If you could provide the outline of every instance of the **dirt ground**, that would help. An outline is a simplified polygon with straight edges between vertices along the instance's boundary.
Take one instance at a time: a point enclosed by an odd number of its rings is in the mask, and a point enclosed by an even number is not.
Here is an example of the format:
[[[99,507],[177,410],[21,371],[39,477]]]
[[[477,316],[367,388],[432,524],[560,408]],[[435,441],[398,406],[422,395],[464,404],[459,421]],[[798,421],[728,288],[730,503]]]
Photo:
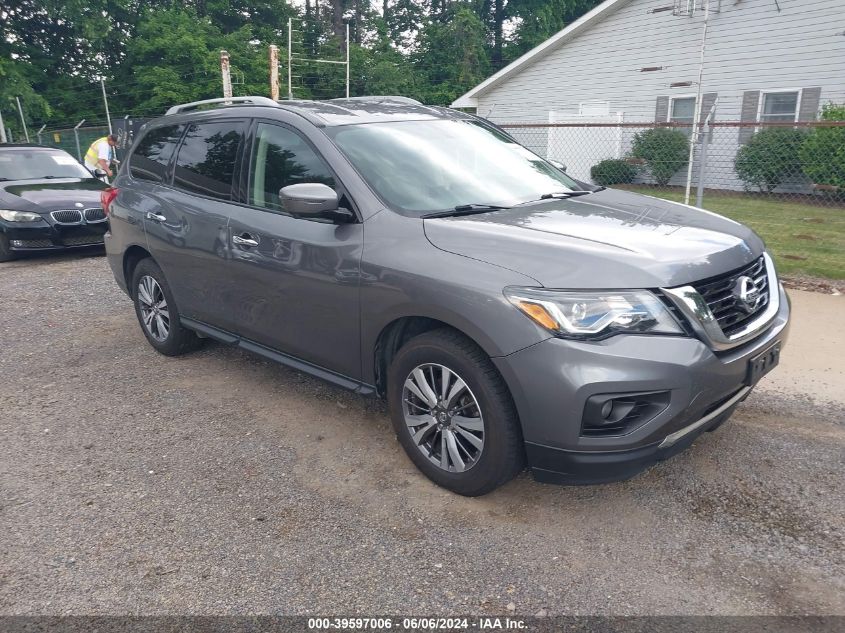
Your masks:
[[[176,359],[161,357],[145,343],[128,299],[116,288],[104,258],[78,255],[29,259],[0,265],[0,609],[2,614],[511,614],[827,614],[845,614],[845,355],[845,297],[792,291],[794,322],[780,365],[717,432],[703,435],[690,450],[627,482],[591,487],[561,487],[537,484],[526,474],[485,498],[466,499],[437,488],[415,470],[392,435],[384,406],[234,349],[212,342],[196,353]]]

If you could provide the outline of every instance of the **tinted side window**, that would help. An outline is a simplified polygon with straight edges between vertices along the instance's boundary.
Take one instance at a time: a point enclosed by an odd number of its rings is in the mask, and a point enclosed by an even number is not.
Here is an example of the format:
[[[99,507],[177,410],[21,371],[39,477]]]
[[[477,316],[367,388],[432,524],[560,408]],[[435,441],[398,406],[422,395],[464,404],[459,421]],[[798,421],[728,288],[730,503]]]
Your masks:
[[[259,122],[252,151],[249,190],[249,203],[261,207],[276,211],[284,211],[279,196],[280,189],[291,184],[304,183],[323,183],[334,188],[335,182],[328,165],[298,134],[286,128]]]
[[[238,149],[244,138],[244,123],[229,121],[224,122],[194,123],[190,125],[177,155],[174,177],[174,185],[188,191],[208,196],[227,200],[231,198],[233,179]]]
[[[184,130],[184,125],[170,125],[150,130],[141,140],[131,156],[129,168],[133,178],[158,182],[163,182],[166,177],[166,167]]]

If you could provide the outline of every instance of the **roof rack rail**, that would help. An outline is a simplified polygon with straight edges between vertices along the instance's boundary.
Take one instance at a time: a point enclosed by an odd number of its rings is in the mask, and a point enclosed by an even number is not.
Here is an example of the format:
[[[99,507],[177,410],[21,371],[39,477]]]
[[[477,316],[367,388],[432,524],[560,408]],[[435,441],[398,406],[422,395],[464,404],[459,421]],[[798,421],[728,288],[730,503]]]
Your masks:
[[[330,99],[330,101],[360,101],[383,102],[392,102],[411,105],[423,105],[420,101],[407,97],[395,95],[375,95],[373,96],[361,96],[342,98]]]
[[[203,105],[240,103],[238,104],[249,104],[261,106],[269,106],[278,107],[279,103],[267,97],[259,96],[245,96],[241,97],[216,98],[197,101],[179,105],[173,106],[166,111],[165,115],[171,115],[190,110],[195,109]]]

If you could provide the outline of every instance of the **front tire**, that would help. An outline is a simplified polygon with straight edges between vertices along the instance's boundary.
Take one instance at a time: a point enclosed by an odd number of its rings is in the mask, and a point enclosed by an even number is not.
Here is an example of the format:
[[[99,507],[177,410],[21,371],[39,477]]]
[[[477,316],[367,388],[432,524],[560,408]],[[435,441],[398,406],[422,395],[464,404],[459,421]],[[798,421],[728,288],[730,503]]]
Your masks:
[[[524,450],[517,413],[507,386],[485,353],[471,341],[454,330],[442,329],[415,336],[398,351],[389,368],[387,396],[392,421],[397,437],[410,458],[423,473],[438,485],[465,496],[478,496],[488,493],[513,478],[524,466]]]
[[[181,325],[178,309],[168,284],[159,266],[150,257],[140,261],[134,269],[132,277],[132,295],[139,324],[149,343],[159,352],[167,356],[178,356],[194,350],[201,346],[202,340],[192,331]]]

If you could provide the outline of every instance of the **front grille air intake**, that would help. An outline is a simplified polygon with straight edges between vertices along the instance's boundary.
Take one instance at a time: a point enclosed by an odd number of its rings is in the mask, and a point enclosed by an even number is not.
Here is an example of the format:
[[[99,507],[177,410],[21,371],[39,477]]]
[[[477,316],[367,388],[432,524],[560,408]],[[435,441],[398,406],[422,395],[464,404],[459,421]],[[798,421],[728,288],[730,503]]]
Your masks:
[[[766,252],[748,264],[733,271],[701,280],[688,285],[660,289],[663,297],[672,303],[697,335],[715,351],[725,351],[751,341],[762,333],[775,319],[781,309],[781,293],[773,262]]]
[[[769,299],[768,276],[763,256],[741,269],[715,278],[692,284],[702,297],[725,335],[729,336],[740,330],[766,309]],[[758,297],[756,306],[750,309],[742,304],[737,295],[737,286],[743,277],[751,279]]]
[[[66,237],[61,240],[64,246],[77,246],[98,245],[103,243],[104,239],[102,235],[86,235],[82,236]]]

